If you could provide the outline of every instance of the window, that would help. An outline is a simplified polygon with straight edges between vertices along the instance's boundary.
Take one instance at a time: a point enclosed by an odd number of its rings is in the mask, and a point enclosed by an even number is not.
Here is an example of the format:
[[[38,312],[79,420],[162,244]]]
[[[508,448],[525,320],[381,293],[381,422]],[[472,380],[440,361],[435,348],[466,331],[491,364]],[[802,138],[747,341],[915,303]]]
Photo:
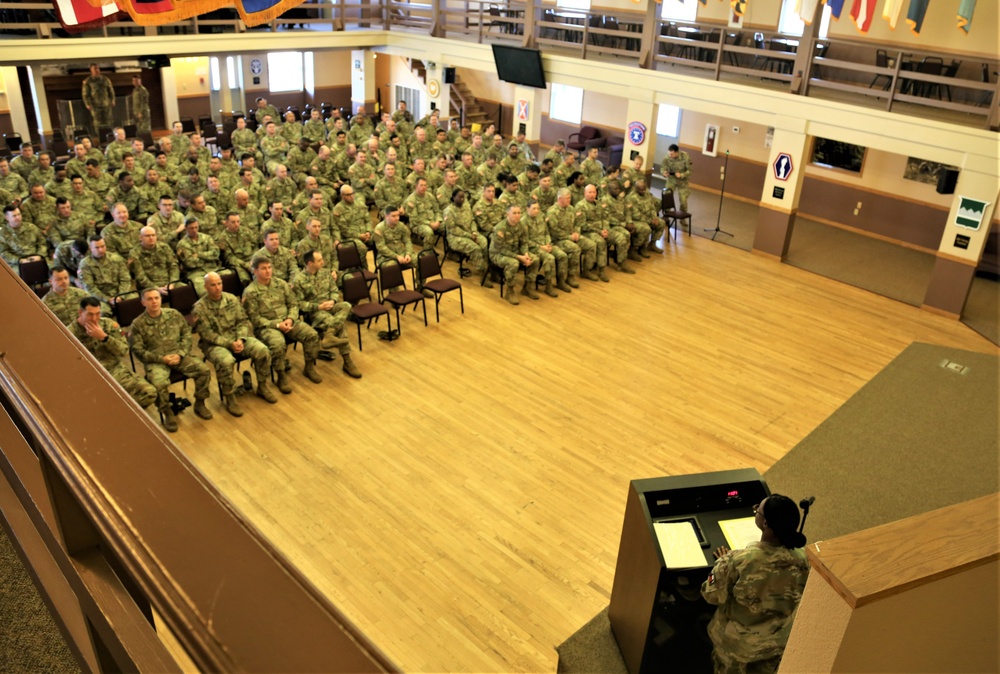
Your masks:
[[[238,76],[241,70],[236,67],[236,59],[232,56],[228,56],[226,62],[227,62],[228,76],[228,82],[230,90],[235,90],[240,88]]]
[[[211,91],[219,91],[221,87],[221,81],[219,63],[219,59],[216,57],[210,57],[210,85]]]
[[[421,117],[418,113],[421,109],[420,90],[399,85],[395,85],[395,101],[397,108],[400,101],[406,102],[407,111],[417,119]]]
[[[663,0],[661,7],[661,19],[670,20],[692,22],[696,21],[698,3],[694,0]]]
[[[279,52],[267,54],[269,79],[268,80],[270,92],[281,92],[302,91],[304,87],[304,77],[303,56],[302,52]]]
[[[557,7],[567,9],[589,10],[591,5],[590,0],[556,0]]]
[[[549,112],[549,118],[575,124],[580,124],[582,120],[583,89],[581,88],[553,83],[551,86]]]
[[[800,36],[804,33],[805,24],[799,15],[796,10],[797,0],[784,0],[779,20],[779,32],[786,34]],[[823,38],[827,37],[831,14],[831,10],[828,4],[824,4],[821,15],[821,20],[818,37]]]
[[[657,135],[673,138],[677,138],[679,134],[679,127],[681,114],[679,107],[667,104],[659,104],[656,125],[656,131]]]

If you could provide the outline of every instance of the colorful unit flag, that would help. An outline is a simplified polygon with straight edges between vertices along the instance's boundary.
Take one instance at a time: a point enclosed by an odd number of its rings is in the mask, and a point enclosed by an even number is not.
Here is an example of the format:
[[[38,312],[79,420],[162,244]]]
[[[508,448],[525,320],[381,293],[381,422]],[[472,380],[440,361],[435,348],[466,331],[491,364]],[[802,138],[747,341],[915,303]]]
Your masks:
[[[244,23],[251,27],[268,22],[284,13],[290,9],[301,4],[303,0],[236,0],[235,5]]]
[[[819,4],[819,0],[796,0],[796,12],[803,22],[807,25],[811,25],[816,9]]]
[[[103,6],[94,6],[86,0],[54,0],[53,4],[60,22],[66,31],[70,33],[77,33],[92,30],[116,21],[119,13],[119,7],[113,2]]]
[[[957,13],[958,23],[958,28],[962,30],[967,34],[969,32],[976,4],[976,0],[961,0]]]
[[[876,0],[854,0],[851,8],[850,15],[857,29],[863,33],[867,33],[870,27],[874,16]]]
[[[825,2],[831,9],[831,16],[835,19],[839,20],[842,13],[844,4],[844,0],[825,0]]]
[[[895,29],[903,6],[904,0],[885,0],[885,5],[883,10],[882,17],[888,22],[891,29]]]
[[[910,0],[909,8],[906,20],[914,34],[919,34],[922,28],[922,26],[929,3],[929,0]]]
[[[233,5],[234,4],[242,19],[249,27],[268,22],[292,8],[301,4],[302,0],[236,0],[232,2],[225,0],[119,0],[123,10],[127,11],[134,21],[141,25],[160,25],[182,20]]]
[[[731,5],[734,16],[743,16],[746,11],[747,4],[748,0],[731,0]]]

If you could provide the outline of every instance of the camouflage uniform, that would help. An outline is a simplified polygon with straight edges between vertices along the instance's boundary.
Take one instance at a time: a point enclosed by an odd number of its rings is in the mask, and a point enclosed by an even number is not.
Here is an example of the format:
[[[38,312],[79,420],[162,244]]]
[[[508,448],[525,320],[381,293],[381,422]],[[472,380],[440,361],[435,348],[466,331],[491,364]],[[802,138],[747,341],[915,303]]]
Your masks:
[[[251,259],[259,244],[256,236],[242,226],[233,234],[224,228],[216,238],[216,243],[220,250],[225,266],[235,269],[243,284],[249,283],[251,279],[250,266]]]
[[[114,179],[108,174],[101,171],[96,177],[85,174],[82,176],[87,189],[95,194],[103,200],[108,193],[115,185]]]
[[[272,254],[265,246],[255,252],[252,259],[259,257],[266,258],[271,262],[274,276],[273,277],[289,283],[292,283],[299,270],[296,255],[294,249],[279,245],[278,249]]]
[[[323,120],[316,120],[311,118],[304,123],[302,131],[302,135],[314,143],[320,143],[326,140],[327,132]]]
[[[313,211],[311,207],[307,207],[299,211],[295,217],[295,232],[305,232],[309,221],[316,218],[320,221],[321,232],[326,235],[339,238],[339,229],[333,223],[332,214],[331,210],[326,207],[321,207],[319,211]],[[298,239],[298,237],[283,239],[280,240],[291,242]]]
[[[356,115],[351,118],[350,124],[350,128],[347,135],[348,142],[353,143],[359,147],[362,147],[373,132],[374,128],[372,121],[368,115]]]
[[[596,243],[581,235],[577,241],[573,241],[572,234],[580,234],[576,211],[572,206],[561,208],[558,203],[551,206],[545,214],[545,220],[553,244],[565,252],[568,259],[568,279],[576,279],[580,274],[582,263],[583,269],[588,270],[594,265],[596,257]]]
[[[304,255],[308,252],[319,250],[322,253],[324,261],[329,261],[329,266],[324,265],[324,269],[339,272],[339,262],[335,244],[333,239],[329,236],[321,233],[316,241],[309,234],[298,241],[295,246],[295,251],[299,265],[303,268],[305,267]]]
[[[64,241],[57,246],[53,255],[53,265],[61,265],[69,271],[72,278],[76,275],[81,263],[85,257],[76,251],[73,241]],[[78,277],[73,281],[78,283]]]
[[[338,350],[342,357],[349,355],[351,350],[346,334],[345,325],[351,310],[351,305],[341,300],[336,282],[326,269],[321,269],[313,275],[306,270],[297,273],[294,282],[294,292],[299,304],[299,309],[311,326],[317,330],[339,338]],[[318,305],[323,302],[332,300],[335,304],[331,310],[319,310]]]
[[[495,186],[498,182],[497,178],[500,172],[499,165],[495,165],[491,169],[485,161],[478,166],[477,171],[481,177],[483,186],[491,184]]]
[[[129,220],[122,226],[113,222],[105,226],[101,231],[101,235],[106,244],[108,252],[114,252],[126,259],[135,246],[139,245],[141,225],[137,222]]]
[[[103,258],[97,259],[88,254],[80,263],[78,274],[84,288],[89,294],[99,299],[102,304],[102,312],[107,315],[111,315],[110,299],[117,295],[123,294],[132,290],[132,280],[125,261],[119,254],[108,251]]]
[[[505,212],[501,204],[495,198],[492,202],[488,203],[483,199],[479,199],[472,207],[475,222],[478,229],[481,233],[487,236],[491,235],[496,225],[503,220],[505,216]]]
[[[308,324],[300,320],[298,303],[289,283],[277,278],[272,278],[269,284],[264,285],[255,280],[244,289],[243,300],[248,315],[255,330],[255,334],[270,350],[272,362],[275,370],[280,373],[284,373],[286,356],[286,335],[302,343],[304,358],[307,364],[314,363],[319,352],[319,337],[315,330]],[[288,333],[282,333],[276,326],[287,318],[292,318],[293,326]]]
[[[665,222],[658,217],[659,203],[648,191],[642,195],[633,189],[626,198],[626,208],[628,212],[628,216],[636,227],[636,232],[633,236],[633,245],[647,246],[647,248],[655,247],[656,242],[660,240],[665,230]],[[650,230],[650,235],[643,239],[638,235],[640,223]]]
[[[284,164],[290,147],[288,141],[282,136],[276,134],[273,136],[264,136],[260,141],[259,146],[262,154],[265,167],[267,171],[270,175],[274,175],[279,164]]]
[[[117,171],[121,169],[123,165],[122,155],[126,152],[132,152],[131,143],[126,140],[120,141],[116,139],[107,145],[105,149],[105,154],[109,171]]]
[[[499,163],[500,170],[515,177],[524,172],[528,164],[525,158],[519,153],[516,157],[512,158],[508,153]]]
[[[708,579],[701,586],[702,595],[708,603],[718,606],[707,630],[714,647],[713,662],[716,673],[772,672],[776,670],[792,627],[792,622],[808,576],[809,565],[803,548],[792,549],[756,542],[743,549],[727,553],[716,562]]]
[[[166,244],[175,250],[178,241],[178,237],[183,235],[184,216],[179,212],[175,210],[171,214],[169,221],[165,220],[161,214],[157,212],[152,215],[147,219],[146,224],[156,230],[158,242]],[[201,223],[199,219],[199,233],[200,231]],[[176,234],[180,228],[181,234]]]
[[[87,240],[93,231],[88,219],[81,215],[72,212],[69,218],[64,218],[57,216],[50,226],[47,237],[50,244],[54,249],[60,243],[64,241],[72,241],[78,239],[82,239]]]
[[[213,301],[207,296],[198,300],[192,310],[198,321],[199,345],[206,360],[215,367],[217,379],[224,395],[232,395],[235,383],[233,369],[237,361],[231,344],[239,339],[245,343],[241,354],[252,361],[257,377],[258,384],[267,382],[270,376],[271,358],[268,347],[253,336],[253,329],[239,298],[224,291],[219,301]]]
[[[190,327],[182,314],[171,308],[162,308],[160,317],[152,318],[145,311],[132,322],[131,329],[132,352],[144,365],[146,380],[156,388],[157,408],[162,411],[170,408],[168,389],[170,384],[170,374],[172,369],[195,380],[195,400],[202,401],[209,397],[210,369],[205,362],[191,355],[192,335]],[[163,357],[173,354],[180,355],[182,360],[176,365],[169,366],[163,363]]]
[[[24,199],[28,196],[29,186],[25,178],[16,171],[12,169],[6,177],[0,177],[0,188],[11,194],[12,196]],[[80,175],[85,175],[81,169]]]
[[[140,133],[148,133],[151,131],[150,108],[150,96],[147,88],[140,84],[135,86],[130,94],[131,104],[137,132]]]
[[[633,223],[630,216],[631,212],[626,203],[624,191],[617,198],[608,194],[600,198],[600,202],[605,208],[606,216],[609,227],[609,240],[614,236],[625,241],[625,245],[619,244],[617,251],[617,260],[620,265],[628,258],[632,243],[638,248],[642,246],[649,241],[650,227],[643,222]],[[632,258],[636,260],[638,256],[636,251],[632,251]]]
[[[199,231],[196,241],[185,235],[178,243],[176,250],[178,260],[188,280],[194,287],[199,297],[205,296],[204,279],[205,274],[212,271],[218,271],[221,252],[218,246],[210,236]]]
[[[129,214],[136,215],[141,214],[143,205],[142,201],[143,197],[142,193],[138,188],[134,187],[126,191],[117,184],[106,193],[105,198],[109,210],[117,203],[123,203],[128,210]]]
[[[440,231],[440,214],[438,202],[429,189],[422,197],[413,192],[405,201],[405,211],[409,218],[409,227],[412,233],[419,237],[422,243],[422,250],[434,250],[437,232]],[[431,227],[431,222],[439,222],[438,231]]]
[[[345,201],[341,201],[332,210],[332,218],[333,226],[339,233],[339,241],[344,244],[353,242],[363,263],[367,269],[368,244],[360,238],[363,233],[372,233],[371,220],[367,207],[355,197],[354,203],[350,205]],[[374,241],[371,236],[368,241]]]
[[[289,142],[290,145],[294,146],[302,136],[302,128],[301,124],[297,122],[285,122],[280,125],[278,133]]]
[[[284,205],[291,206],[295,199],[298,190],[295,181],[287,177],[283,179],[275,177],[267,181],[264,187],[265,202],[270,203],[279,201]]]
[[[288,151],[285,164],[290,176],[291,175],[300,183],[308,174],[310,168],[317,159],[317,153],[311,148],[307,147],[304,153],[297,144]]]
[[[636,182],[641,179],[648,184],[649,183],[646,179],[644,170],[637,170],[632,166],[622,170],[620,181],[623,187],[629,193],[633,192]]]
[[[217,193],[207,189],[200,194],[204,198],[208,208],[212,208],[216,215],[214,224],[217,226],[217,213],[227,213],[233,208],[233,198],[230,192],[225,191],[221,188]],[[199,216],[199,225],[203,224]],[[210,235],[214,232],[208,232]]]
[[[90,352],[124,390],[143,408],[152,404],[157,398],[157,392],[154,386],[136,376],[121,360],[128,354],[129,347],[118,324],[108,318],[100,318],[100,327],[107,335],[107,339],[100,341],[88,335],[83,326],[76,322],[79,306],[79,298],[70,322],[64,321],[78,341]],[[82,292],[77,289],[69,288],[78,292]]]
[[[362,165],[356,162],[349,167],[347,174],[351,185],[355,190],[356,194],[355,199],[365,203],[374,202],[374,189],[378,181],[378,176],[372,165],[366,163]]]
[[[234,130],[231,134],[230,139],[237,157],[247,153],[258,156],[257,139],[253,131],[247,128]]]
[[[410,193],[410,186],[396,174],[391,181],[387,177],[380,178],[376,184],[374,192],[374,199],[377,207],[381,212],[388,206],[393,205],[398,207],[403,205],[403,203]]]
[[[604,168],[599,161],[592,159],[588,157],[581,162],[578,170],[582,172],[586,178],[586,183],[598,186],[604,177]]]
[[[446,231],[448,245],[450,249],[467,255],[470,262],[477,271],[482,272],[486,269],[486,258],[488,241],[484,235],[478,233],[474,220],[472,208],[466,201],[461,208],[452,203],[445,209],[442,224]]]
[[[529,238],[527,228],[523,222],[513,225],[505,219],[495,227],[490,242],[489,250],[490,260],[496,265],[502,267],[509,294],[513,290],[515,278],[522,263],[514,256],[529,254]],[[522,292],[528,295],[528,290],[533,283],[539,268],[539,262],[538,258],[532,258],[531,264],[526,267],[524,284]]]
[[[148,288],[161,288],[180,278],[179,266],[177,258],[173,251],[166,243],[158,241],[153,247],[148,249],[140,244],[131,250],[129,260],[138,291]]]
[[[12,268],[15,273],[19,273],[19,260],[28,257],[38,255],[44,260],[47,256],[47,243],[42,231],[31,223],[23,222],[18,228],[13,228],[5,224],[0,227],[0,257]]]
[[[621,237],[612,238],[611,232],[606,219],[606,211],[599,202],[589,202],[584,199],[577,202],[574,207],[577,214],[577,220],[582,238],[586,237],[596,245],[596,262],[598,270],[602,270],[608,265],[608,244],[617,242]],[[603,229],[609,229],[607,240],[602,235]]]
[[[62,197],[68,199],[72,196],[72,185],[69,179],[60,180],[53,178],[44,184],[45,190],[47,194],[56,198]],[[3,196],[0,194],[0,202],[3,202]]]
[[[91,131],[96,135],[100,127],[113,127],[113,109],[115,101],[115,95],[114,88],[109,78],[103,75],[89,75],[82,84],[82,97],[85,104],[90,110],[93,122]]]
[[[689,181],[692,170],[692,164],[689,154],[684,151],[679,151],[677,159],[671,159],[668,153],[661,164],[661,171],[667,178],[667,187],[679,196],[680,210],[687,212],[690,190]],[[681,178],[676,177],[674,173],[681,173]]]
[[[544,190],[541,186],[537,186],[531,191],[530,196],[531,200],[538,202],[542,213],[547,213],[550,208],[556,203],[557,195],[557,189],[550,187]]]
[[[522,213],[526,212],[527,207],[529,203],[529,196],[518,189],[515,193],[505,189],[496,199],[501,205],[505,213],[513,204],[521,207]]]
[[[56,218],[56,200],[53,196],[46,195],[43,200],[37,201],[33,198],[29,198],[22,201],[20,207],[23,222],[32,223],[45,232]]]
[[[44,185],[55,178],[55,168],[51,166],[43,169],[40,165],[31,172],[27,178],[28,185],[31,185],[37,183]],[[46,193],[50,194],[47,189]]]
[[[409,255],[411,260],[415,260],[409,229],[404,223],[400,222],[393,227],[388,226],[383,219],[375,228],[374,235],[377,251],[376,267],[386,262],[397,262],[397,256]]]
[[[567,277],[568,267],[568,254],[558,246],[553,244],[546,222],[544,214],[540,213],[534,217],[524,213],[521,221],[526,227],[528,234],[528,249],[533,258],[539,261],[539,270],[545,277],[547,285],[546,292],[551,295],[550,289],[551,283],[556,282],[561,289],[566,290],[564,286]],[[552,244],[551,252],[542,251],[540,246],[546,246]]]
[[[76,321],[81,300],[89,295],[87,292],[70,284],[65,293],[61,295],[51,289],[42,299],[43,302],[62,323],[68,327]]]
[[[103,222],[105,211],[105,203],[102,197],[84,186],[82,194],[72,190],[68,198],[72,205],[73,212],[81,215],[94,222],[96,228],[96,223]]]
[[[262,124],[265,117],[270,116],[272,121],[274,121],[276,124],[280,124],[282,118],[281,118],[280,114],[275,106],[271,104],[268,104],[257,108],[254,112],[254,116],[258,124]]]

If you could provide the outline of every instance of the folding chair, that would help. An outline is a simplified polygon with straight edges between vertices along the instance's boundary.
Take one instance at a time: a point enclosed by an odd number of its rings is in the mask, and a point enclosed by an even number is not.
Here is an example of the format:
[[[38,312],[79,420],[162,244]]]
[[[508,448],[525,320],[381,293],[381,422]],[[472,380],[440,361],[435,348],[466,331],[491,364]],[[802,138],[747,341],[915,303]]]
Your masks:
[[[434,251],[423,251],[418,257],[418,275],[421,281],[422,287],[429,290],[434,294],[435,304],[436,322],[440,322],[439,303],[444,294],[455,290],[459,290],[461,311],[464,315],[464,295],[461,283],[452,279],[447,279],[443,277],[439,261]]]
[[[372,302],[369,287],[363,276],[357,273],[346,273],[343,278],[343,294],[344,300],[351,304],[351,317],[357,325],[358,333],[358,344],[359,350],[363,351],[361,332],[361,324],[367,322],[369,328],[373,319],[377,322],[381,315],[386,315],[390,340],[392,335],[391,320],[388,310],[383,304]]]
[[[402,287],[402,289],[389,292],[382,296],[383,301],[392,305],[396,312],[397,328],[401,335],[400,307],[405,314],[406,306],[420,304],[423,309],[423,315],[425,327],[427,326],[426,305],[423,294],[414,290],[410,290],[405,287],[405,281],[402,271],[402,266],[395,262],[385,262],[379,268],[379,282],[383,293],[388,288]]]

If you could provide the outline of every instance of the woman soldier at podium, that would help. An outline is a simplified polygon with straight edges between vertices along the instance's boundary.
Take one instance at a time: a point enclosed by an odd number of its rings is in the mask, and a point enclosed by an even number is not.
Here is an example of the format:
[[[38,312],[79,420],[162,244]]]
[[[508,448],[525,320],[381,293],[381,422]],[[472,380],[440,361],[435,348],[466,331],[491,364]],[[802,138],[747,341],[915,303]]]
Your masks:
[[[771,673],[777,670],[806,581],[809,567],[803,548],[807,538],[798,530],[800,518],[797,506],[789,497],[773,494],[754,508],[756,525],[762,532],[760,541],[741,550],[731,551],[723,546],[715,551],[716,563],[700,590],[706,601],[718,607],[708,627],[708,634],[714,646],[713,661],[715,674],[760,674]]]

